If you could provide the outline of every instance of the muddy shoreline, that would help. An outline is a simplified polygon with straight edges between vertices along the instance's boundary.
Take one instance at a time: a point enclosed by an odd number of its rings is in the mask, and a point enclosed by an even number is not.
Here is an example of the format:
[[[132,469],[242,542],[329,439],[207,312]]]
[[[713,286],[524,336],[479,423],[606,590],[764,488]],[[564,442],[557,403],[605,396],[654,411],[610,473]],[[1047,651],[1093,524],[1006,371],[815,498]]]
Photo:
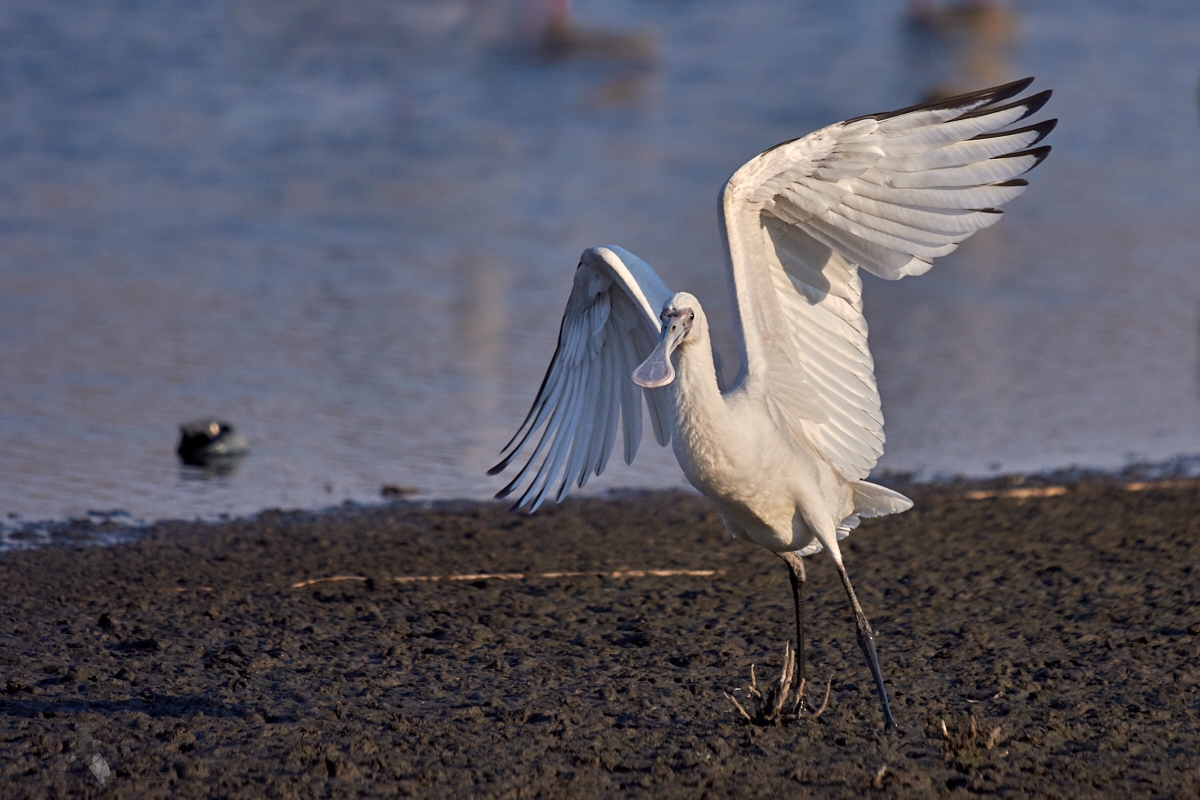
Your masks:
[[[768,552],[729,538],[706,500],[684,493],[648,493],[574,501],[523,518],[493,504],[460,503],[432,509],[405,503],[316,514],[273,512],[219,524],[160,522],[135,541],[108,547],[61,546],[0,554],[3,594],[0,777],[9,796],[200,797],[436,796],[511,797],[930,797],[985,793],[1008,797],[1195,797],[1200,791],[1200,488],[1193,481],[1134,486],[1114,479],[1087,479],[1053,491],[994,492],[1000,485],[904,486],[918,506],[906,514],[867,522],[843,544],[847,566],[873,626],[901,735],[887,736],[835,569],[820,556],[810,559],[810,676],[833,682],[829,708],[821,718],[759,729],[744,722],[722,693],[745,687],[753,663],[760,677],[777,673],[792,626],[786,567]]]

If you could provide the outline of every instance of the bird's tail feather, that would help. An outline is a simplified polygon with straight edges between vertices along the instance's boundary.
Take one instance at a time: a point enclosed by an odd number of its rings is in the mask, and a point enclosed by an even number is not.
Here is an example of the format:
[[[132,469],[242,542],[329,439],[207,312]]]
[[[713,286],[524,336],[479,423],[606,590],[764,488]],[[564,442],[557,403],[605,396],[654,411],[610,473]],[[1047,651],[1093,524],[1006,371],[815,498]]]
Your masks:
[[[913,501],[902,494],[878,485],[863,481],[857,481],[850,483],[854,496],[855,512],[841,521],[836,529],[836,536],[839,541],[847,537],[853,529],[857,528],[862,518],[881,516],[906,511],[914,505]],[[797,552],[799,556],[806,557],[821,552],[824,548],[819,539],[813,538],[807,546]]]
[[[851,484],[854,497],[855,512],[859,516],[867,518],[892,514],[902,512],[911,508],[914,504],[912,500],[901,494],[885,487],[863,481],[856,481]]]

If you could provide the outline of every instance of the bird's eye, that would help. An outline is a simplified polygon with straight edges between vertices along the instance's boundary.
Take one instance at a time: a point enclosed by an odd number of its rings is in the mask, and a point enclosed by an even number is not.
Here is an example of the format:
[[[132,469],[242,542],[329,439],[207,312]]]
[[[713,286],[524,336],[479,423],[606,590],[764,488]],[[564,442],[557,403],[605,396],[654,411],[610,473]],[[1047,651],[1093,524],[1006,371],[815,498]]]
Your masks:
[[[694,312],[689,311],[689,319],[690,321],[694,321],[695,316]]]

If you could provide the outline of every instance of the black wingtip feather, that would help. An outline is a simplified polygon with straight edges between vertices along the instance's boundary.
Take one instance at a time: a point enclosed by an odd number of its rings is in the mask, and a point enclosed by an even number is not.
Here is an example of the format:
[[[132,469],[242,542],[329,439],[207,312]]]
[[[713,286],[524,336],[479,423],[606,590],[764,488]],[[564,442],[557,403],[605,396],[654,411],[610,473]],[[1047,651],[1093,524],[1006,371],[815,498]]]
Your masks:
[[[1052,90],[1047,90],[1005,107],[999,107],[995,105],[1019,94],[1032,84],[1034,77],[1029,77],[1006,84],[978,91],[966,93],[942,100],[923,102],[892,111],[863,115],[845,120],[843,125],[867,119],[881,121],[912,112],[948,108],[955,108],[976,105],[979,100],[986,98],[986,102],[963,114],[960,118],[967,118],[977,115],[990,113],[1019,105],[1025,105],[1029,108],[1022,118],[1028,117],[1043,107],[1052,95]],[[1021,129],[984,134],[974,137],[978,139],[1008,135],[1029,130],[1039,130],[1039,135],[1033,144],[1045,137],[1057,125],[1057,120],[1050,120]],[[797,141],[804,137],[797,137],[777,144],[761,152],[761,156]]]
[[[1044,145],[1039,147],[1023,150],[994,157],[995,159],[1012,158],[1031,156],[1035,158],[1034,163],[1030,165],[1026,171],[1027,172],[1039,165],[1049,154],[1052,148],[1048,145]]]
[[[494,496],[497,499],[504,499],[513,493],[518,487],[518,485],[522,476],[518,475]]]
[[[1031,96],[1024,101],[1028,107],[1028,111],[1026,116],[1032,115],[1040,110],[1046,105],[1053,95],[1053,90],[1048,89]]]
[[[524,444],[522,441],[522,446],[509,453],[498,463],[487,471],[488,476],[493,476],[498,474],[508,468],[508,467],[519,454]],[[508,450],[512,443],[510,442],[504,449]]]
[[[971,141],[1005,137],[1032,132],[1037,134],[1036,138],[1028,143],[1027,147],[1031,147],[1041,141],[1056,127],[1058,120],[1054,118],[1031,125],[1014,129],[1006,129],[977,135],[971,138]]]
[[[970,119],[1016,108],[1024,108],[1024,112],[1015,122],[1028,117],[1040,110],[1048,101],[1052,93],[1051,89],[1006,105],[999,106],[995,105],[988,105],[965,113],[956,119]]]
[[[949,109],[976,105],[983,100],[983,105],[980,110],[989,110],[997,103],[1018,95],[1034,81],[1033,76],[998,86],[954,96],[950,98],[920,103],[892,111],[865,115],[848,120],[847,123],[867,119],[873,119],[881,121],[894,117],[918,111]]]
[[[1035,144],[1043,139],[1052,131],[1056,128],[1059,120],[1056,118],[1052,118],[1030,127],[1037,130],[1039,134],[1038,138],[1034,140],[1031,144]]]

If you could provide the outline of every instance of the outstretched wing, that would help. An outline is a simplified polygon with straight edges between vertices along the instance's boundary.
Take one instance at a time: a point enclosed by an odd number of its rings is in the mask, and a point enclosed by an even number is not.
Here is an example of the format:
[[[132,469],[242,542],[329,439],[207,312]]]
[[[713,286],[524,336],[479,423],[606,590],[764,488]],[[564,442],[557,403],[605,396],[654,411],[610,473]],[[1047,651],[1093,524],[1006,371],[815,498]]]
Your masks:
[[[1032,82],[1032,78],[943,101],[845,121],[767,150],[737,171],[725,187],[721,206],[729,256],[743,366],[738,385],[765,397],[774,422],[801,444],[813,447],[847,479],[865,479],[883,452],[883,421],[863,315],[858,266],[889,280],[927,272],[933,258],[950,253],[971,234],[1000,220],[999,206],[1022,193],[1027,185],[1019,176],[1038,165],[1050,147],[1033,147],[1054,128],[1056,120],[1004,130],[1040,109],[1050,97],[1049,90],[1005,105]]]
[[[650,354],[660,333],[659,313],[672,294],[648,264],[619,247],[593,247],[582,254],[560,329],[558,346],[529,413],[511,441],[503,448],[504,459],[488,472],[494,475],[506,469],[530,442],[536,441],[532,454],[516,476],[496,497],[504,498],[526,486],[513,508],[536,509],[545,499],[552,483],[562,477],[554,498],[560,501],[575,481],[581,488],[592,473],[599,475],[604,470],[617,438],[619,416],[623,423],[625,462],[632,463],[642,437],[641,392],[645,394],[656,439],[663,446],[671,438],[666,389],[643,390],[632,382],[631,373]]]

